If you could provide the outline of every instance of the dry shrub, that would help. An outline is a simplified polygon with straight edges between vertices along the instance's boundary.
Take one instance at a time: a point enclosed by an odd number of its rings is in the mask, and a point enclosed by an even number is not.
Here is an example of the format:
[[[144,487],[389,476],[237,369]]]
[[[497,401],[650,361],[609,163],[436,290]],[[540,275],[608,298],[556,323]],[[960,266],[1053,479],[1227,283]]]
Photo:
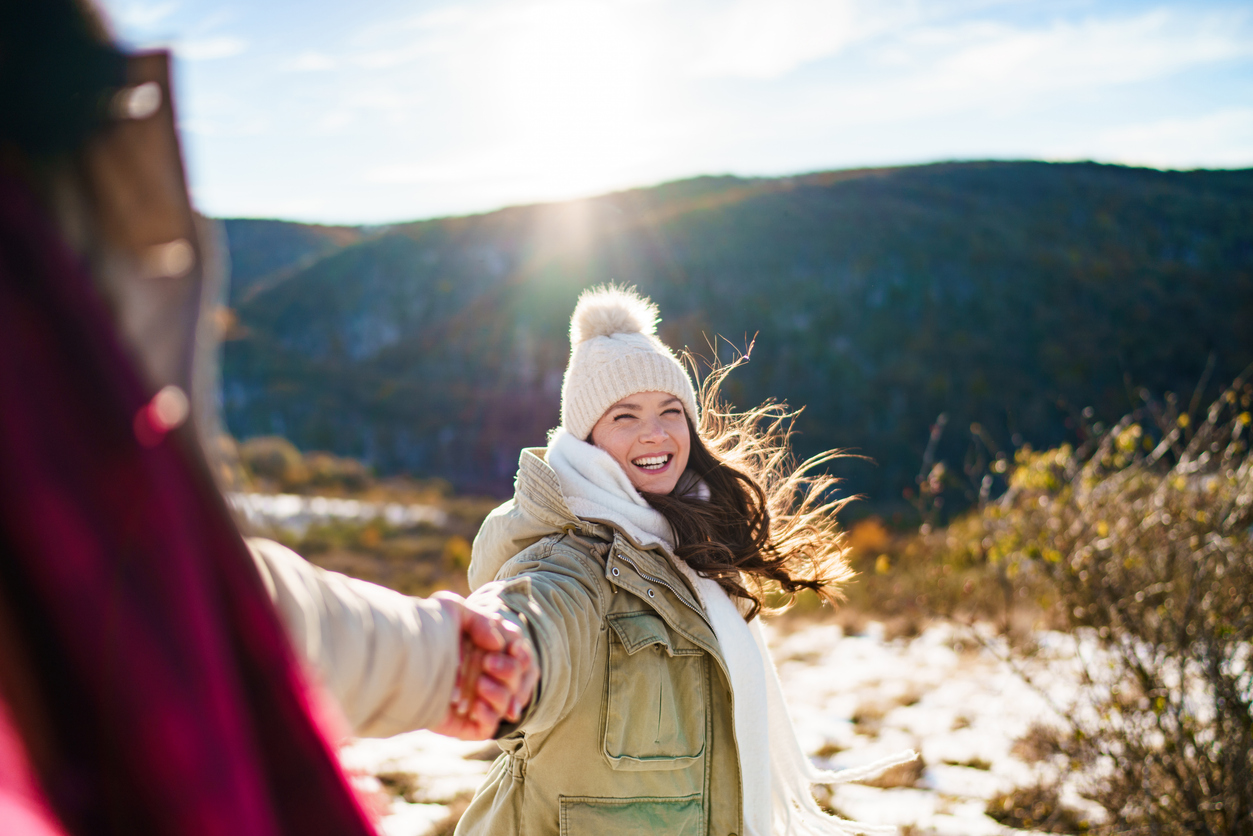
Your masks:
[[[1042,723],[1033,723],[1025,734],[1015,741],[1011,749],[1011,755],[1026,763],[1033,764],[1044,762],[1064,753],[1063,748],[1064,732],[1054,726]]]
[[[872,516],[861,520],[851,526],[848,537],[848,544],[850,551],[860,556],[870,555],[876,557],[891,545],[893,537],[880,518]]]
[[[384,790],[391,795],[398,797],[409,803],[429,803],[430,799],[424,797],[421,791],[421,779],[413,773],[401,771],[382,772],[375,776],[383,786]],[[459,793],[447,802],[448,813],[427,832],[429,836],[452,836],[459,821],[468,807],[474,795],[473,791]],[[490,747],[499,753],[499,749],[494,746]]]
[[[968,759],[959,761],[955,760],[945,760],[944,764],[983,771],[990,771],[992,768],[992,763],[978,756],[975,756]]]
[[[300,451],[287,439],[275,436],[251,438],[239,445],[239,458],[247,475],[267,486],[282,490],[289,490],[307,481],[309,474]]]
[[[909,788],[916,787],[924,774],[926,766],[922,758],[918,756],[915,760],[894,766],[874,778],[859,782],[865,785],[882,789]]]
[[[894,533],[886,544],[879,539],[882,529],[873,525],[874,550],[852,550],[850,562],[857,574],[845,587],[846,603],[838,609],[833,619],[849,632],[860,632],[870,620],[882,622],[887,640],[917,637],[933,620],[990,621],[1006,628],[1020,621],[1031,623],[1040,619],[1037,597],[1013,583],[1004,565],[991,561],[982,543],[986,535],[984,520],[976,514],[956,520],[948,528]],[[854,534],[865,525],[864,521],[853,526]],[[861,534],[862,540],[872,540],[871,535]]]
[[[813,753],[813,757],[823,760],[829,760],[848,748],[830,741],[827,741]]]
[[[1085,794],[1109,812],[1109,821],[1093,832],[1253,836],[1253,462],[1247,442],[1253,388],[1238,380],[1203,416],[1179,410],[1174,401],[1151,402],[1079,451],[1065,446],[1042,454],[1020,450],[1008,493],[979,516],[984,535],[980,544],[1014,581],[1044,591],[1059,622],[1094,641],[1097,651],[1081,684],[1081,704],[1069,716],[1071,727],[1055,745],[1086,778]],[[1013,809],[1033,810],[1047,798],[1015,799]],[[1040,737],[1040,752],[1054,745]]]
[[[382,785],[385,791],[392,795],[399,797],[409,803],[415,803],[419,801],[420,779],[413,773],[402,771],[390,771],[379,773],[375,776]]]
[[[859,704],[850,717],[851,722],[856,726],[857,733],[871,737],[877,736],[881,729],[884,718],[888,710],[880,700],[876,700]]]
[[[302,493],[339,494],[358,494],[368,489],[375,482],[370,469],[360,461],[316,451],[303,454],[287,439],[275,436],[249,438],[236,448],[240,483],[253,485],[257,489]]]
[[[1051,833],[1082,834],[1089,833],[1091,825],[1076,812],[1063,805],[1056,787],[1046,784],[1015,788],[1015,790],[995,796],[988,803],[986,814],[998,822],[1013,828]]]
[[[362,491],[371,485],[373,479],[370,469],[363,463],[357,460],[333,455],[329,453],[316,451],[305,454],[304,462],[307,478],[301,488],[313,492],[335,491],[352,493]]]
[[[458,795],[448,803],[449,813],[428,831],[427,836],[453,836],[457,825],[468,808],[473,797],[473,792],[466,792]]]

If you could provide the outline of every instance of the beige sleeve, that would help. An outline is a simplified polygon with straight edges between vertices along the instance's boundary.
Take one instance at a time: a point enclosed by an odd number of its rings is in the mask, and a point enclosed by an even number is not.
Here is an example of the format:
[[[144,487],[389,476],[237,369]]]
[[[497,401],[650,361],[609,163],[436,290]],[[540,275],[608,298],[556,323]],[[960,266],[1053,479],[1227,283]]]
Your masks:
[[[502,567],[512,558],[544,537],[554,533],[555,529],[551,524],[543,523],[527,514],[517,505],[514,499],[510,499],[489,513],[474,540],[471,563],[467,573],[470,589],[475,590],[495,579]]]
[[[444,718],[450,706],[459,657],[460,620],[452,604],[412,597],[314,566],[289,549],[271,540],[251,538],[247,541],[269,592],[278,609],[294,647],[318,675],[342,709],[357,736],[382,737],[435,725]]]
[[[601,641],[605,641],[607,600],[595,579],[600,575],[590,558],[571,548],[554,548],[551,541],[527,549],[504,566],[498,580],[478,588],[468,600],[477,607],[495,612],[519,626],[533,643],[541,672],[535,695],[518,726],[531,735],[549,729],[575,708],[593,676],[604,674],[596,665]]]

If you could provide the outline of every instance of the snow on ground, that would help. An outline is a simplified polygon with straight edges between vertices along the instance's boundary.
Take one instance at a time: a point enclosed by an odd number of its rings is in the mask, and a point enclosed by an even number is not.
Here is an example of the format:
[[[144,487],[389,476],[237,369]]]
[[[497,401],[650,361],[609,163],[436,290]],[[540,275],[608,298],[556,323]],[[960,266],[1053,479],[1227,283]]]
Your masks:
[[[1011,755],[1012,745],[1035,722],[1056,718],[1054,707],[1072,703],[1080,655],[1088,654],[1073,638],[1060,634],[1042,634],[1036,638],[1041,649],[1029,668],[1034,688],[999,658],[990,630],[978,641],[969,628],[939,623],[912,640],[885,640],[881,624],[871,624],[861,635],[844,635],[838,626],[810,624],[788,632],[767,624],[767,633],[802,746],[824,769],[855,767],[911,747],[921,752],[924,768],[912,786],[885,788],[857,785],[835,786],[827,803],[845,816],[868,823],[896,824],[915,836],[986,836],[1023,833],[1000,825],[983,813],[993,795],[1036,781],[1036,769]],[[364,776],[381,775],[394,785],[397,775],[412,776],[406,798],[394,798],[381,824],[386,836],[425,836],[476,788],[488,769],[494,744],[458,742],[423,731],[381,740],[357,740],[341,750],[348,770]],[[1067,801],[1078,807],[1084,802],[1068,793]]]
[[[227,498],[231,506],[245,517],[250,525],[262,529],[280,528],[301,535],[313,524],[324,524],[336,521],[363,522],[381,518],[394,527],[413,527],[424,523],[441,529],[447,522],[447,513],[431,505],[375,502],[333,497],[286,494],[228,493]]]

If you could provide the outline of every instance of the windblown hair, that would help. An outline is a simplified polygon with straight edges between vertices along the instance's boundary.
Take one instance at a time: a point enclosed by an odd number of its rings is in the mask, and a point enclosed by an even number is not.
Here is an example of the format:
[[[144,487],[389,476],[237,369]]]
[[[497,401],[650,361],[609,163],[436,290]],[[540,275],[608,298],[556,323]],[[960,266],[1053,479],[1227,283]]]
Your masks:
[[[836,526],[835,513],[849,500],[829,498],[836,479],[815,471],[840,455],[831,450],[798,464],[790,452],[791,426],[796,414],[773,400],[743,413],[732,412],[718,396],[727,375],[747,359],[747,353],[726,365],[714,365],[698,386],[701,411],[699,427],[687,416],[692,446],[687,469],[670,495],[642,493],[643,497],[668,520],[675,534],[676,555],[702,576],[716,581],[730,596],[750,602],[746,620],[751,620],[765,608],[781,612],[791,606],[797,593],[807,588],[832,604],[844,598],[838,586],[852,576],[843,535]],[[780,606],[768,606],[766,597],[777,590],[785,594]],[[705,501],[694,493],[699,480],[708,486],[710,497]],[[696,364],[689,354],[687,359],[694,372]]]

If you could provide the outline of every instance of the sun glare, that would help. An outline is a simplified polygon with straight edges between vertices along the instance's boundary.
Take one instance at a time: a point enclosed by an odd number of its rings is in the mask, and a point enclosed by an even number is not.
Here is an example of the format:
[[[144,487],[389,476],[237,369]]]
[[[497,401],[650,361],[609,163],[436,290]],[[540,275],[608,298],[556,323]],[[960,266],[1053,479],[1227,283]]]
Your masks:
[[[561,3],[527,8],[502,20],[494,50],[488,64],[491,69],[488,98],[505,133],[513,170],[523,178],[542,184],[545,192],[571,194],[604,186],[657,155],[664,130],[659,114],[662,90],[648,50],[643,18],[622,7],[589,3]]]

